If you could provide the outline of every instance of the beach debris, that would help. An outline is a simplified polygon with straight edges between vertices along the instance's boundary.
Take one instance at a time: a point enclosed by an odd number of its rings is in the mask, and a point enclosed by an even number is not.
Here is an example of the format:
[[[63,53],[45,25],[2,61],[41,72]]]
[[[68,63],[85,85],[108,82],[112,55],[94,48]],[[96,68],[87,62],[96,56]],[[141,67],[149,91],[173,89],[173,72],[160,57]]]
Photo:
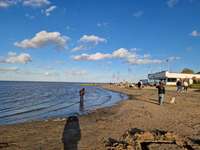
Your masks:
[[[196,147],[200,148],[198,145],[188,141],[188,139],[186,139],[182,138],[174,133],[156,129],[156,130],[149,131],[145,131],[140,129],[134,128],[132,128],[124,133],[119,139],[119,140],[108,138],[108,140],[104,141],[105,147],[108,150],[156,150],[154,149],[165,150],[169,149],[172,150],[192,150],[196,148]]]
[[[0,143],[0,148],[4,148],[9,147],[9,143],[3,142]]]
[[[20,148],[19,145],[18,145],[14,142],[0,142],[0,149],[4,149],[11,148],[12,146],[12,149],[16,148],[14,149],[18,148],[16,149]]]
[[[56,122],[61,121],[65,121],[67,119],[65,118],[57,118],[55,119],[52,120]]]

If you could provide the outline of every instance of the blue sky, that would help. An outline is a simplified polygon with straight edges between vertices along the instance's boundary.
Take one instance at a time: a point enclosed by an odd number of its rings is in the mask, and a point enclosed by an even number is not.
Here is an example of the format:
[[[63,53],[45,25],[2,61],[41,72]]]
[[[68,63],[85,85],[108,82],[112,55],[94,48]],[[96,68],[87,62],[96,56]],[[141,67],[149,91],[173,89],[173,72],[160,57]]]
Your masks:
[[[179,72],[186,67],[191,68],[196,72],[200,71],[200,61],[199,57],[200,41],[200,0],[158,0],[154,1],[144,0],[139,1],[133,0],[64,0],[57,1],[53,0],[0,0],[0,80],[58,81],[85,82],[104,82],[128,80],[129,81],[136,81],[140,79],[147,78],[147,74],[156,71],[167,70],[169,65],[171,71]]]

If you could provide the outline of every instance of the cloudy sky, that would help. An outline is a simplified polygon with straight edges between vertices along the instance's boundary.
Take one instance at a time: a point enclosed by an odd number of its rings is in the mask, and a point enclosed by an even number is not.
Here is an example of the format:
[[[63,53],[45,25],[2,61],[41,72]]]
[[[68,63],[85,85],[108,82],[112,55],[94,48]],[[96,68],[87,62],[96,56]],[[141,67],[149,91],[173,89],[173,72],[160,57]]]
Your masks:
[[[199,57],[200,43],[200,0],[157,0],[155,1],[145,0],[60,0],[0,0],[0,80],[50,81],[91,82],[104,82],[128,80],[129,81],[135,81],[146,78],[148,73],[169,69],[172,71],[178,72],[186,67],[191,68],[196,71],[200,71],[200,61]]]

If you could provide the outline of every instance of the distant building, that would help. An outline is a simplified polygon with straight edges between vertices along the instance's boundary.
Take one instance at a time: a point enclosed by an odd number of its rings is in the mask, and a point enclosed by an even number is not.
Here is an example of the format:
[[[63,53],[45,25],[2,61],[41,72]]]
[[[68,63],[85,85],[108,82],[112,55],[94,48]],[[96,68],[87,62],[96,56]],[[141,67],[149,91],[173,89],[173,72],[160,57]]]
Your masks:
[[[178,73],[174,73],[166,71],[161,71],[163,72],[152,73],[154,74],[148,74],[148,78],[152,83],[152,80],[155,84],[156,83],[161,80],[163,80],[166,84],[167,85],[176,85],[177,80],[181,79],[184,80],[185,80],[185,79],[189,81],[189,84],[192,84],[193,82],[194,77],[196,79],[200,79],[200,74],[192,74]]]
[[[147,85],[148,83],[148,79],[143,79],[139,81],[144,85]]]

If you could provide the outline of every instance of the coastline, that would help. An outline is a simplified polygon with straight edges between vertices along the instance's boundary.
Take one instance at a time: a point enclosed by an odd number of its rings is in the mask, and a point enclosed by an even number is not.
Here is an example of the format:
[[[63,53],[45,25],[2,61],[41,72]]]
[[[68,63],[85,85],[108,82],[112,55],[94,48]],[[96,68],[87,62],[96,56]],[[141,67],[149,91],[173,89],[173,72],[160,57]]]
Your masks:
[[[129,95],[129,100],[123,100],[112,106],[98,109],[92,111],[88,114],[79,117],[79,120],[81,132],[81,139],[79,142],[79,149],[105,149],[104,145],[104,141],[110,137],[118,139],[128,128],[138,128],[147,130],[156,129],[160,129],[168,131],[172,131],[186,138],[195,138],[200,137],[200,117],[200,110],[199,112],[200,102],[198,100],[200,96],[199,92],[190,91],[187,93],[182,93],[177,99],[177,104],[169,104],[169,100],[176,92],[168,90],[164,105],[160,107],[157,103],[157,93],[156,89],[141,89],[143,90],[121,88],[105,84],[100,87],[117,92],[123,93]],[[66,120],[53,119],[55,120],[41,121],[37,121],[13,125],[0,126],[0,143],[8,143],[7,150],[24,149],[28,150],[37,149],[63,149],[62,137],[64,128],[66,123]]]

